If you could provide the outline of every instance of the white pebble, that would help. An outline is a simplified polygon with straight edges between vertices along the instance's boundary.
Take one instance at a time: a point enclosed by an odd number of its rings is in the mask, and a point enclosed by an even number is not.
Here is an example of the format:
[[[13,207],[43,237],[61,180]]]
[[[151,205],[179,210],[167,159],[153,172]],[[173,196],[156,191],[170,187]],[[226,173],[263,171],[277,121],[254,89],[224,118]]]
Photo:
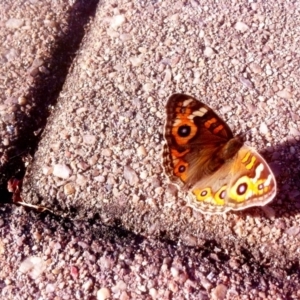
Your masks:
[[[248,25],[244,24],[246,23],[241,22],[237,22],[235,25],[235,29],[241,32],[244,32],[248,30],[249,29]]]
[[[173,267],[172,266],[170,270],[172,275],[174,278],[177,278],[179,274],[179,270],[177,268]]]
[[[72,173],[72,171],[67,165],[61,164],[55,164],[53,168],[53,175],[60,178],[64,179],[68,179]]]
[[[94,135],[84,135],[83,137],[83,141],[86,145],[87,144],[91,145],[96,143],[96,136]]]
[[[149,92],[153,90],[154,86],[153,83],[147,83],[143,85],[143,89],[145,92]]]
[[[46,293],[51,293],[55,292],[55,285],[53,284],[47,284],[46,287]]]
[[[140,174],[140,178],[144,180],[145,179],[148,177],[148,172],[146,171],[142,171]]]
[[[300,131],[293,127],[291,127],[290,130],[290,134],[294,136],[300,136]]]
[[[210,47],[206,47],[204,51],[204,56],[209,57],[213,56],[215,53],[215,51]]]
[[[116,29],[120,26],[125,22],[125,16],[123,15],[117,15],[111,18],[111,22],[110,26],[114,29]]]
[[[125,33],[126,34],[121,34],[120,36],[120,40],[123,41],[127,41],[131,39],[132,39],[132,38],[131,34]]]
[[[52,174],[53,170],[53,168],[48,166],[43,166],[42,169],[43,174],[47,176],[48,175]]]
[[[265,71],[266,75],[271,76],[273,73],[272,69],[268,68],[267,67]]]
[[[33,256],[25,259],[21,264],[19,268],[19,270],[21,273],[28,274],[34,279],[38,278],[45,270],[46,268],[46,264],[44,260],[42,258]]]
[[[166,69],[165,71],[165,75],[163,81],[166,83],[170,82],[172,77],[172,74],[170,69]]]
[[[23,27],[24,21],[25,20],[21,19],[12,18],[8,20],[5,24],[5,25],[7,28],[16,29],[21,27],[22,25]]]
[[[97,300],[106,300],[111,298],[111,293],[109,289],[107,288],[101,288],[101,289],[97,291]]]
[[[93,284],[93,281],[90,279],[89,279],[82,285],[82,289],[85,291],[86,291],[90,290]]]
[[[123,155],[126,156],[131,156],[132,154],[132,150],[131,149],[127,149],[123,151]]]
[[[289,91],[285,90],[280,90],[282,91],[278,91],[277,94],[278,96],[285,99],[289,99],[292,98],[292,95]]]
[[[124,169],[124,177],[129,183],[129,184],[133,186],[134,185],[138,183],[139,181],[139,179],[136,173],[131,167],[127,166],[125,166]]]
[[[84,176],[80,174],[78,174],[76,179],[76,183],[81,186],[83,186],[87,183],[88,179]]]
[[[156,299],[156,298],[158,294],[157,290],[154,288],[150,288],[149,293],[149,294],[152,298]]]
[[[101,175],[94,177],[94,181],[95,180],[102,183],[106,181],[105,177]]]
[[[263,121],[260,125],[259,132],[260,130],[260,133],[264,135],[268,133],[269,131],[267,126]]]
[[[138,147],[137,150],[137,155],[140,156],[146,156],[147,154],[145,147],[142,145]]]
[[[141,56],[136,56],[138,57],[132,57],[131,56],[130,61],[132,65],[132,66],[136,67],[140,66],[143,62],[143,60]]]
[[[102,155],[108,157],[110,157],[112,154],[113,153],[111,149],[105,148],[107,149],[103,149],[102,151]]]

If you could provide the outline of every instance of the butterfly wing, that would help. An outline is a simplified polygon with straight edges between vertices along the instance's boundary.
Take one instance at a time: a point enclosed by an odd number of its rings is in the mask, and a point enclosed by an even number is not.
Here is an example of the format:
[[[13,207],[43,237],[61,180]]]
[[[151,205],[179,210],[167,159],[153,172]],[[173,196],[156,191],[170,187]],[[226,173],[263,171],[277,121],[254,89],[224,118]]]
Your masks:
[[[276,194],[276,182],[274,174],[262,156],[253,149],[247,146],[243,146],[238,152],[234,159],[225,163],[222,167],[211,176],[205,178],[197,183],[189,194],[189,205],[196,209],[206,213],[223,213],[230,210],[239,210],[254,206],[262,206],[272,201]]]
[[[169,177],[171,181],[181,186],[185,186],[187,190],[203,177],[212,174],[224,162],[219,159],[218,155],[229,140],[233,138],[233,134],[228,126],[213,110],[203,103],[188,95],[182,94],[174,94],[169,99],[166,105],[166,113],[167,117],[165,127],[165,136],[166,144],[163,151],[163,163],[165,168],[165,172]]]

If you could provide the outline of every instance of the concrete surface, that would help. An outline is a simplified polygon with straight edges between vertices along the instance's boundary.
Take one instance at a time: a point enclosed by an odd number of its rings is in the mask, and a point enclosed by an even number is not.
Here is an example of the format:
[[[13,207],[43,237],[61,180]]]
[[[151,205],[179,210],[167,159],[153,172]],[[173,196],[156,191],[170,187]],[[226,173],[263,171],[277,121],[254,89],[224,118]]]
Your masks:
[[[39,288],[43,298],[72,299],[72,289],[75,279],[67,280],[63,272],[52,273],[60,259],[70,272],[75,274],[68,246],[72,237],[77,235],[84,239],[86,255],[95,255],[88,270],[83,265],[87,259],[76,261],[75,268],[83,271],[76,298],[99,299],[107,292],[114,299],[293,299],[299,298],[299,185],[299,67],[299,2],[225,2],[189,1],[125,2],[101,1],[89,26],[67,76],[59,96],[51,102],[51,112],[33,160],[29,162],[21,197],[28,203],[46,206],[53,210],[56,216],[48,215],[36,225],[34,219],[41,217],[20,208],[3,208],[3,224],[1,229],[4,253],[15,253],[14,230],[26,238],[37,225],[41,235],[47,224],[62,224],[58,233],[45,231],[46,237],[36,242],[21,242],[22,256],[17,259],[4,258],[4,263],[18,262],[10,270],[2,274],[6,296],[15,289],[18,282],[28,287],[28,280]],[[162,172],[161,153],[163,140],[164,108],[167,97],[175,92],[182,92],[194,95],[218,111],[236,133],[254,129],[248,135],[248,144],[258,149],[269,162],[276,175],[279,187],[278,196],[269,206],[219,216],[201,214],[186,206],[184,194],[169,184]],[[137,242],[142,237],[130,233],[126,241],[119,240],[110,246],[111,255],[119,258],[106,270],[91,267],[97,262],[101,266],[105,247],[99,252],[93,250],[94,230],[105,233],[107,226],[126,230],[149,237],[143,240],[147,245]],[[159,260],[152,263],[159,274],[154,283],[148,284],[153,272],[139,266],[131,254],[124,266],[117,267],[131,241],[135,244],[135,253],[142,253],[140,258],[141,266],[149,265],[152,256]],[[42,264],[49,259],[56,262],[45,266],[39,277],[33,279],[29,266]],[[61,255],[45,253],[50,239]],[[155,248],[174,249],[163,256],[159,253],[152,254]],[[144,287],[139,289],[136,278],[130,279],[134,268]],[[176,279],[163,279],[165,268]],[[127,269],[130,264],[137,265],[128,271],[117,272],[117,268]],[[21,273],[18,281],[5,279]],[[47,111],[42,105],[41,120]],[[18,224],[28,224],[25,231]],[[167,267],[160,264],[167,257]],[[16,224],[16,229],[10,228],[10,223]],[[107,243],[107,238],[103,237],[101,244]]]

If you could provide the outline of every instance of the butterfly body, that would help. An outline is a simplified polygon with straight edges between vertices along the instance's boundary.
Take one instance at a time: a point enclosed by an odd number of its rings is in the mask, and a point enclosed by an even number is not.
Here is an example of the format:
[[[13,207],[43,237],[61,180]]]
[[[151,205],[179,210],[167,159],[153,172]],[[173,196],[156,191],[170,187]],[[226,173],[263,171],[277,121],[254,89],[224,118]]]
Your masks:
[[[163,153],[163,161],[165,172],[171,180],[188,193],[189,204],[197,210],[210,213],[221,213],[231,210],[237,210],[252,206],[259,206],[264,205],[272,200],[276,193],[276,183],[274,175],[265,160],[253,149],[245,145],[242,137],[235,137],[227,124],[207,105],[188,95],[182,94],[174,94],[169,99],[166,106],[166,113],[165,138],[166,142]]]

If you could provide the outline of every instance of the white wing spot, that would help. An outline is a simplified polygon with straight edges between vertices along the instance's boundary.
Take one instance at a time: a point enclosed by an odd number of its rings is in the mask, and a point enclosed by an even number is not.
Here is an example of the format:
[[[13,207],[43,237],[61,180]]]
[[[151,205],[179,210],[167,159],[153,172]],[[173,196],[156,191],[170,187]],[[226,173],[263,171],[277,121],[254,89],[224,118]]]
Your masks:
[[[184,106],[182,107],[184,107],[188,106],[192,101],[193,103],[193,99],[188,99],[184,101],[182,105]]]
[[[182,123],[180,119],[175,119],[175,122],[174,120],[173,126],[177,126],[181,124]]]
[[[264,183],[264,185],[265,187],[270,185],[270,184],[272,180],[272,175],[270,174],[267,179]]]
[[[198,116],[202,117],[203,116],[207,113],[207,109],[203,107],[197,111],[196,110],[193,114],[193,116]]]
[[[253,178],[253,182],[258,182],[256,181],[260,178],[261,174],[261,173],[264,169],[264,165],[261,163],[256,167],[255,172],[255,178]]]
[[[192,120],[193,119],[198,116],[198,117],[202,117],[206,114],[208,110],[206,108],[202,107],[202,108],[194,112],[193,113],[192,115],[188,116],[188,119]]]

